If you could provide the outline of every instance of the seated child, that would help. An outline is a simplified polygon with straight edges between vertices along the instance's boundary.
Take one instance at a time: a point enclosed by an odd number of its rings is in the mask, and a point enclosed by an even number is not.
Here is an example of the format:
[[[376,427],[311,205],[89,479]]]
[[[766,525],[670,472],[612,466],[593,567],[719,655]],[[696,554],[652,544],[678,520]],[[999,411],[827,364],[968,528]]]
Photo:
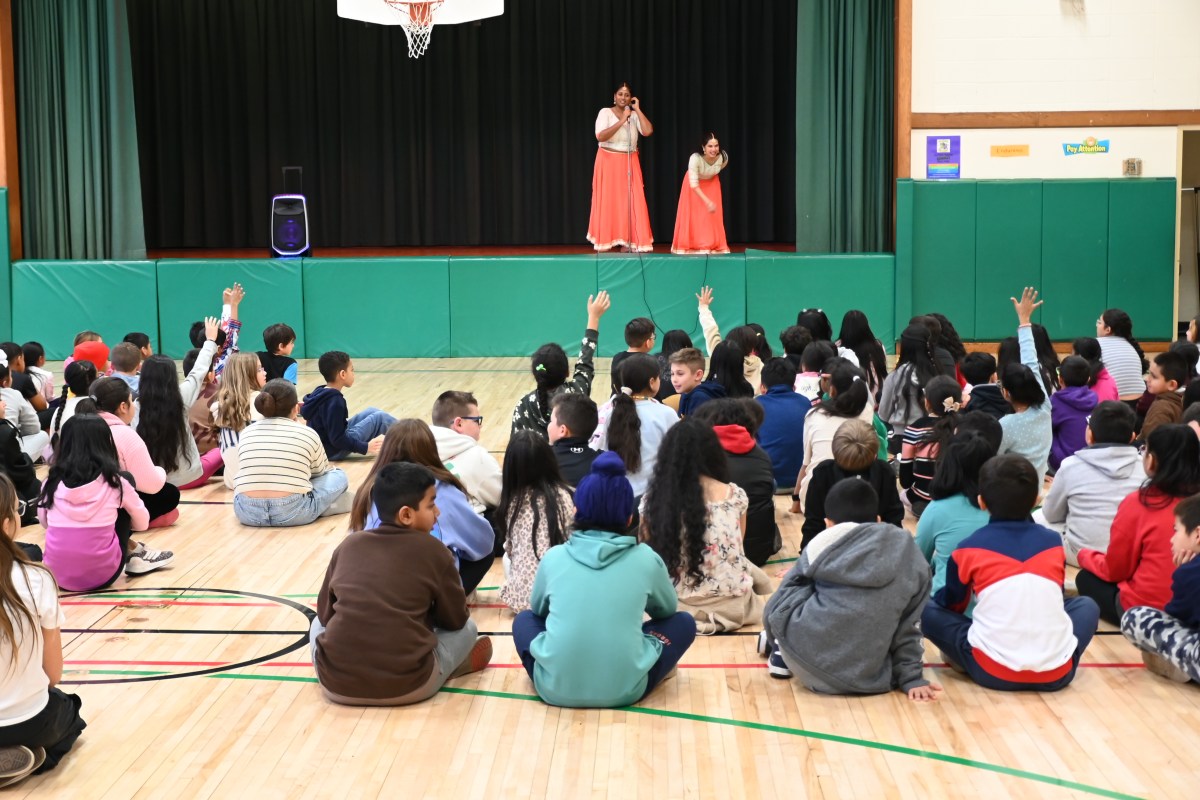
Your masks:
[[[495,457],[479,442],[484,418],[474,395],[468,391],[443,391],[436,399],[431,412],[431,429],[437,444],[438,455],[447,469],[458,478],[478,505],[478,510],[494,509],[500,503],[501,487],[501,468]]]
[[[836,350],[830,342],[824,341],[814,341],[805,348],[801,356],[799,371],[795,379],[794,390],[815,404],[821,401],[822,395],[822,371],[826,363],[837,355]]]
[[[796,370],[791,361],[783,358],[774,358],[763,366],[761,392],[756,399],[764,411],[764,421],[758,432],[758,442],[771,459],[775,483],[784,490],[794,486],[803,460],[803,442],[804,420],[812,405],[809,399],[794,390]]]
[[[620,707],[640,701],[669,675],[695,638],[696,626],[690,614],[678,612],[675,591],[661,558],[647,545],[626,534],[634,511],[633,492],[618,454],[602,452],[576,490],[574,531],[565,543],[546,552],[536,573],[529,609],[518,614],[512,624],[513,644],[540,697],[548,704],[567,707]]]
[[[94,331],[88,330],[84,330],[77,333],[74,337],[72,347],[77,349],[81,344],[88,343],[103,343],[101,335]],[[69,365],[78,359],[73,349],[72,354],[65,359],[63,363],[64,372]],[[104,349],[105,358],[107,358],[107,345]],[[89,358],[95,353],[89,353],[88,358]]]
[[[698,391],[705,381],[705,358],[698,348],[684,348],[675,352],[670,358],[671,369],[670,380],[676,393],[663,402],[678,413],[684,397]],[[699,395],[695,396],[692,402],[697,402]]]
[[[141,354],[142,360],[154,355],[154,350],[148,335],[141,332],[131,332],[126,335],[122,341],[132,344],[137,347]]]
[[[619,371],[620,388],[613,398],[611,415],[607,427],[603,427],[593,436],[595,449],[610,450],[620,455],[629,473],[628,478],[637,498],[644,494],[658,456],[660,445],[667,431],[680,420],[675,412],[655,400],[660,379],[657,362],[651,355],[638,353],[624,361]]]
[[[1037,355],[1030,320],[1034,310],[1041,305],[1035,290],[1026,287],[1020,300],[1012,299],[1018,319],[1018,341],[1021,363],[1010,363],[1003,368],[1001,376],[1002,391],[1014,410],[1013,414],[1007,415],[1001,419],[1004,434],[999,453],[1020,455],[1030,461],[1037,471],[1039,484],[1043,483],[1048,467],[1048,461],[1052,438],[1050,405],[1040,376],[1041,368]]]
[[[1074,340],[1072,346],[1073,355],[1081,357],[1088,362],[1091,373],[1088,385],[1097,396],[1098,402],[1113,401],[1119,400],[1119,395],[1115,381],[1104,365],[1102,359],[1102,350],[1098,340],[1093,337],[1079,337]]]
[[[828,515],[826,507],[828,493],[834,486],[849,478],[860,479],[869,484],[875,493],[877,512],[881,521],[899,527],[904,519],[905,510],[897,489],[895,477],[888,466],[877,459],[878,439],[872,426],[860,419],[851,419],[842,424],[834,435],[832,443],[832,458],[823,461],[814,468],[806,499],[804,522],[802,526],[801,551],[826,528],[825,519]]]
[[[88,339],[78,344],[74,347],[71,359],[64,363],[64,368],[75,361],[88,361],[92,363],[99,375],[106,376],[110,371],[109,355],[110,351],[108,345],[98,339]]]
[[[274,323],[263,331],[264,351],[259,351],[257,355],[266,373],[267,380],[278,378],[286,379],[296,385],[298,381],[298,363],[291,357],[296,341],[296,335],[294,329],[284,323]]]
[[[812,333],[806,328],[799,325],[792,325],[781,332],[779,337],[784,352],[784,356],[793,366],[799,374],[802,370],[801,363],[803,351],[813,342]]]
[[[979,474],[983,465],[996,454],[1001,434],[997,421],[985,412],[971,412],[976,416],[990,421],[996,428],[993,438],[965,427],[957,431],[943,450],[929,489],[932,499],[917,525],[916,543],[933,569],[932,595],[944,586],[950,553],[967,537],[989,522],[989,515],[978,506]],[[968,618],[973,613],[973,602],[965,611]]]
[[[239,466],[238,447],[242,431],[263,417],[253,405],[256,397],[265,384],[265,372],[259,360],[255,355],[247,353],[234,353],[228,360],[216,398],[209,406],[209,417],[219,436],[219,450],[224,466],[223,482],[227,489],[233,489]],[[193,405],[193,410],[202,400],[198,399]]]
[[[500,599],[516,613],[528,609],[534,580],[541,559],[552,547],[562,544],[570,534],[570,523],[574,513],[571,491],[559,474],[551,446],[533,431],[521,431],[510,438],[504,459],[503,493],[495,515],[496,539],[503,543],[505,580],[500,592]],[[580,397],[576,395],[560,395],[558,399]]]
[[[35,468],[31,457],[21,449],[19,432],[15,426],[6,419],[0,419],[0,472],[7,476],[14,486],[19,500],[25,503],[24,510],[20,516],[21,526],[31,525],[37,522],[37,503],[41,490],[41,483],[36,476]],[[4,506],[0,506],[1,514]]]
[[[0,517],[3,529],[0,544],[0,568],[3,572],[6,598],[1,611],[7,633],[0,648],[0,660],[7,666],[0,675],[0,750],[9,769],[3,785],[10,786],[35,771],[41,773],[53,770],[72,747],[86,725],[79,715],[81,699],[55,687],[62,680],[63,658],[60,629],[65,621],[53,576],[45,567],[30,563],[13,539],[18,529],[17,509],[18,499],[7,480],[0,476]],[[12,759],[13,751],[20,751],[24,758],[17,769]]]
[[[26,366],[23,347],[13,342],[0,343],[0,351],[4,354],[10,375],[10,384],[31,406],[36,413],[46,410],[48,406],[48,402],[41,392],[32,377],[25,372]]]
[[[138,396],[140,377],[138,373],[143,359],[140,351],[133,343],[122,342],[113,346],[110,355],[112,370],[112,377],[116,377],[128,384],[136,400]]]
[[[537,388],[523,397],[515,407],[512,418],[511,431],[534,430],[544,437],[549,423],[550,402],[557,394],[566,393],[590,396],[594,370],[593,362],[599,333],[598,328],[601,318],[612,304],[607,291],[600,290],[595,297],[589,295],[587,303],[588,320],[572,379],[568,379],[568,363],[566,353],[560,345],[553,343],[543,344],[531,357],[531,369]]]
[[[1063,360],[1059,368],[1060,389],[1051,396],[1052,443],[1049,458],[1049,467],[1057,472],[1062,461],[1087,445],[1086,438],[1089,417],[1099,402],[1097,396],[1088,385],[1091,375],[1091,367],[1085,359],[1077,356],[1070,356]]]
[[[234,283],[233,287],[224,289],[222,295],[222,311],[216,343],[218,350],[213,362],[212,371],[215,379],[219,381],[229,356],[239,351],[238,341],[241,323],[238,317],[240,303],[246,294],[240,284]],[[192,324],[189,334],[193,347],[202,348],[207,337],[205,319]]]
[[[902,500],[912,511],[918,519],[931,500],[929,489],[941,449],[949,440],[955,426],[955,417],[962,406],[961,388],[955,379],[947,374],[933,377],[925,386],[922,392],[925,415],[911,422],[904,431],[899,461],[899,481],[904,490]]]
[[[1139,438],[1146,440],[1155,429],[1162,425],[1179,423],[1182,417],[1183,405],[1182,392],[1187,382],[1190,370],[1185,358],[1178,353],[1168,351],[1157,355],[1150,366],[1147,381],[1147,392],[1155,397],[1147,410]]]
[[[1000,455],[989,460],[979,473],[980,508],[990,514],[990,523],[964,539],[950,555],[945,583],[925,609],[921,618],[922,633],[939,649],[951,666],[964,670],[973,681],[987,688],[1011,691],[1057,691],[1071,683],[1080,660],[1098,625],[1099,607],[1088,597],[1063,598],[1065,563],[1060,536],[1028,519],[1041,487],[1036,468],[1020,455]],[[978,600],[971,619],[963,614],[974,593]]]
[[[829,399],[813,406],[805,420],[803,460],[799,476],[792,495],[792,513],[802,513],[813,469],[820,463],[832,457],[832,439],[839,428],[849,419],[860,419],[872,426],[875,415],[865,377],[861,370],[843,359],[835,357],[823,368],[823,377],[828,377],[825,387]]]
[[[666,332],[662,340],[660,351],[655,356],[660,368],[660,390],[655,398],[677,411],[678,401],[673,405],[665,403],[668,398],[677,394],[671,380],[671,356],[682,349],[695,347],[688,333],[680,329],[673,329]]]
[[[43,450],[49,444],[50,435],[42,430],[38,414],[34,408],[22,394],[12,386],[13,374],[3,358],[4,354],[0,351],[0,409],[0,416],[16,427],[19,433],[21,450],[27,454],[33,462],[42,457]]]
[[[188,410],[188,423],[191,435],[196,444],[198,453],[202,456],[220,446],[220,435],[211,406],[216,402],[220,387],[211,368],[203,377],[199,394]],[[194,347],[186,353],[182,361],[182,368],[185,375],[190,374],[200,356],[201,350]],[[225,473],[227,487],[232,488],[232,475]]]
[[[1170,599],[1172,573],[1175,569],[1170,544],[1174,523],[1174,509],[1182,499],[1200,492],[1200,443],[1190,427],[1179,425],[1164,425],[1155,430],[1147,440],[1143,462],[1148,481],[1121,501],[1112,524],[1109,542],[1105,551],[1082,548],[1077,555],[1081,570],[1075,580],[1080,595],[1093,598],[1099,605],[1102,618],[1117,626],[1125,610],[1138,606],[1162,609]]]
[[[46,358],[44,348],[39,342],[29,341],[22,345],[26,374],[33,380],[35,387],[48,403],[52,403],[55,399],[54,374],[45,369]]]
[[[62,425],[74,414],[78,404],[89,396],[90,388],[98,377],[96,367],[89,361],[73,362],[64,369],[64,381],[61,394],[54,405],[47,431],[50,435],[50,443],[43,451],[43,457],[48,464],[53,458],[53,448],[56,444]]]
[[[942,688],[923,676],[924,647],[918,623],[929,596],[929,571],[910,535],[898,526],[879,522],[876,493],[866,481],[848,478],[835,484],[824,503],[826,529],[813,539],[767,603],[759,640],[759,654],[769,656],[769,674],[780,679],[795,676],[811,691],[832,694],[881,694],[898,688],[916,702],[937,701]]]
[[[1119,506],[1124,499],[1139,489],[1146,479],[1141,455],[1133,444],[1136,415],[1126,403],[1113,400],[1099,403],[1090,415],[1085,432],[1086,446],[1062,462],[1041,507],[1034,515],[1034,521],[1062,533],[1067,563],[1079,567],[1078,554],[1083,548],[1105,552],[1109,547],[1110,531]]]
[[[661,455],[641,506],[641,536],[665,563],[682,608],[696,618],[696,631],[706,634],[735,630],[760,618],[763,605],[762,596],[771,592],[770,578],[744,555],[743,539],[749,502],[746,492],[730,481],[729,459],[716,433],[702,422],[690,418],[673,427],[664,438]]]
[[[350,533],[334,550],[319,594],[317,612],[310,629],[311,652],[317,677],[326,699],[339,704],[366,706],[396,706],[420,702],[434,695],[449,679],[484,669],[492,657],[492,643],[471,621],[463,589],[449,551],[430,534],[438,518],[434,477],[421,465],[395,462],[384,467],[376,477],[370,498],[382,521],[375,529]]]
[[[656,329],[653,321],[644,317],[638,317],[629,321],[625,327],[624,338],[627,345],[627,350],[616,353],[611,360],[610,371],[614,394],[619,391],[618,370],[621,363],[630,356],[635,354],[648,353],[652,350],[656,337]]]
[[[997,419],[1013,412],[1012,407],[1004,397],[1001,389],[997,382],[997,369],[995,357],[990,354],[981,352],[967,353],[960,365],[961,371],[968,384],[967,398],[966,402],[968,411],[981,411]]]
[[[318,368],[326,383],[304,397],[301,413],[310,428],[317,433],[328,458],[333,461],[342,460],[353,453],[374,455],[380,450],[384,433],[395,421],[395,417],[371,406],[349,419],[345,398],[341,389],[352,387],[355,381],[354,365],[349,355],[341,351],[330,351],[323,354],[318,361]]]
[[[596,428],[598,421],[598,410],[594,401],[584,395],[564,393],[555,396],[551,402],[551,416],[547,431],[548,439],[564,482],[573,489],[591,470],[591,466],[599,452],[588,446],[588,442]]]
[[[746,557],[752,564],[761,567],[782,547],[782,537],[775,519],[774,495],[776,487],[770,458],[762,447],[756,444],[761,406],[745,398],[716,400],[705,405],[690,418],[712,427],[726,455],[729,471],[729,482],[745,492],[748,504],[742,532],[742,548]]]
[[[1130,609],[1122,616],[1121,629],[1125,637],[1141,650],[1144,663],[1151,672],[1178,682],[1200,681],[1200,558],[1195,557],[1200,553],[1200,495],[1182,500],[1175,508],[1175,529],[1171,544],[1173,559],[1177,566],[1173,576],[1171,599],[1162,611],[1144,605]]]
[[[760,375],[763,363],[758,353],[760,341],[758,331],[748,325],[741,325],[730,330],[724,339],[737,345],[743,357],[743,376],[751,388],[750,397],[757,393],[760,385]],[[711,310],[713,295],[711,287],[704,286],[696,296],[698,303],[699,321],[703,331],[706,345],[710,358],[714,356],[716,347],[723,339]]]

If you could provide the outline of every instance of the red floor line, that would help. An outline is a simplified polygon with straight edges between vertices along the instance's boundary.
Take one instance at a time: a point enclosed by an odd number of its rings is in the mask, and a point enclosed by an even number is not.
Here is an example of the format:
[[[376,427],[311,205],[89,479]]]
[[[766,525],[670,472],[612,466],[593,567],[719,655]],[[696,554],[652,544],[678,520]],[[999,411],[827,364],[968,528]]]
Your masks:
[[[275,606],[284,607],[276,603],[264,602],[221,602],[161,600],[157,599],[109,601],[91,601],[67,600],[60,600],[60,605],[71,606],[145,607],[160,606],[192,606],[215,607],[270,607]]]
[[[78,665],[167,666],[218,666],[231,663],[226,661],[187,661],[165,660],[114,660],[110,659],[76,660],[67,659],[64,663]],[[677,664],[680,669],[766,669],[766,662],[761,663],[719,664],[704,663],[688,664]],[[1083,663],[1080,668],[1143,668],[1145,664],[1139,663]],[[312,662],[268,662],[250,666],[257,667],[301,668],[312,667]],[[521,663],[490,663],[489,668],[524,668]],[[925,664],[927,668],[944,669],[948,668],[947,664],[934,662]]]

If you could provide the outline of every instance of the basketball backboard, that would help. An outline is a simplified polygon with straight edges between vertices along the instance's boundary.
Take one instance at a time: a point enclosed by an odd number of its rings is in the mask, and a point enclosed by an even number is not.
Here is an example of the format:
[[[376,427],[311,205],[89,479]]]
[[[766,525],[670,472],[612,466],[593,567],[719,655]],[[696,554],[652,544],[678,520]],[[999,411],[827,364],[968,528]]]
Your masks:
[[[504,10],[503,0],[444,0],[433,12],[433,25],[457,24],[502,15]],[[337,0],[337,12],[339,17],[370,23],[386,25],[403,25],[404,19],[383,0]]]

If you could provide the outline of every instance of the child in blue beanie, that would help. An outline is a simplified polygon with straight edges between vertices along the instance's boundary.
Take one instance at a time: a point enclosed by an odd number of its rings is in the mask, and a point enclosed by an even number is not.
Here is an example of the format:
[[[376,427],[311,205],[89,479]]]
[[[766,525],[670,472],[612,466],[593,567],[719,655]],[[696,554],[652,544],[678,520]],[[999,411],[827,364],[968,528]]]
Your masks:
[[[676,610],[676,592],[662,560],[649,546],[626,534],[634,509],[634,498],[623,461],[613,452],[604,452],[593,461],[591,472],[580,481],[575,493],[575,531],[565,543],[550,549],[540,563],[532,589],[531,609],[518,614],[512,625],[514,645],[542,700],[551,705],[570,707],[619,707],[639,701],[670,673],[696,637],[693,616]],[[652,618],[643,624],[643,613]]]

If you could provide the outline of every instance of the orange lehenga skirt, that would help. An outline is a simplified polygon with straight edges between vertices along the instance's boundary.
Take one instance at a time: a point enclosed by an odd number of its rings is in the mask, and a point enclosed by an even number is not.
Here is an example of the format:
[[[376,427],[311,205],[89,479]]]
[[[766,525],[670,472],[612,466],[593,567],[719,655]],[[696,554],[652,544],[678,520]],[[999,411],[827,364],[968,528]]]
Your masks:
[[[597,148],[592,187],[592,202],[587,238],[597,251],[606,251],[618,246],[626,246],[638,252],[652,252],[653,239],[644,192],[642,172],[638,153],[626,154]],[[631,176],[627,175],[627,167],[631,167]]]
[[[700,188],[716,206],[716,212],[710,213],[705,204],[692,189],[687,171],[685,172],[679,202],[671,251],[677,254],[696,254],[729,253],[723,222],[723,205],[719,175],[700,180]]]

